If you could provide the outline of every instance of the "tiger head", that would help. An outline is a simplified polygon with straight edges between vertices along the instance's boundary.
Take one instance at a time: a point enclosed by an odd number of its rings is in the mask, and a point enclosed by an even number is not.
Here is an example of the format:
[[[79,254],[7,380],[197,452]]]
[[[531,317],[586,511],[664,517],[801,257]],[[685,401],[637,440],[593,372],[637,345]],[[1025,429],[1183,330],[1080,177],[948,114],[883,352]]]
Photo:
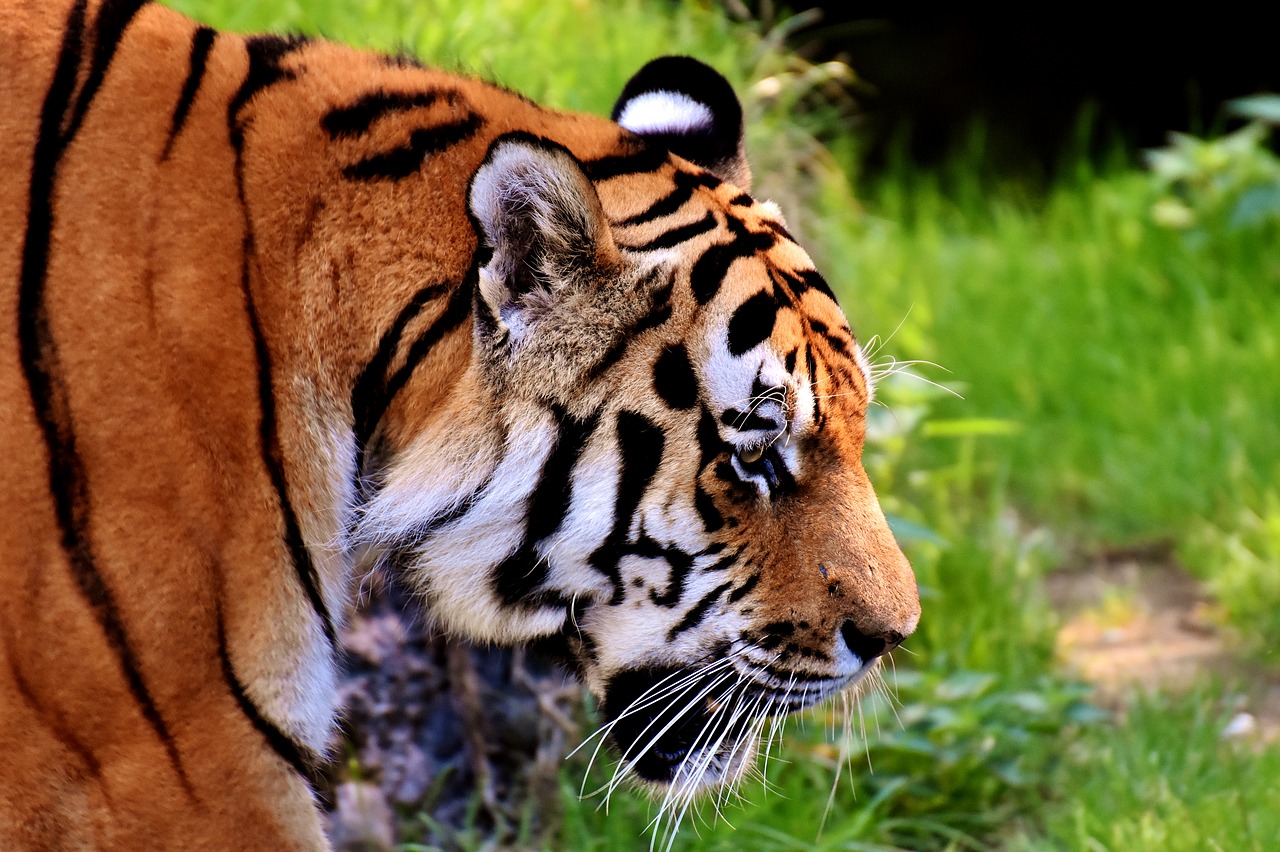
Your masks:
[[[885,520],[861,461],[871,387],[868,366],[831,291],[772,206],[748,196],[741,109],[724,79],[693,59],[670,58],[653,62],[632,79],[614,112],[625,133],[617,155],[583,162],[558,141],[516,131],[496,138],[469,185],[469,210],[482,246],[472,271],[471,361],[463,385],[434,423],[396,452],[367,515],[391,531],[386,549],[418,579],[433,617],[446,629],[469,637],[514,642],[562,636],[583,679],[597,697],[626,768],[644,782],[699,788],[737,778],[754,755],[752,742],[764,721],[830,696],[858,682],[917,626],[919,606],[915,579]]]

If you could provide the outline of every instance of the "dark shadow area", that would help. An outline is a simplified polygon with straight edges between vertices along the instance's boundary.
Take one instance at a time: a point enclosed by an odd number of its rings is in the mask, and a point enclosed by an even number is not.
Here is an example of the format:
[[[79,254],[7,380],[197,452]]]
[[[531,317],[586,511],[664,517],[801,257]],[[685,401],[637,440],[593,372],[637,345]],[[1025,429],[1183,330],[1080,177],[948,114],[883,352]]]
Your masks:
[[[877,170],[905,132],[910,156],[919,164],[933,164],[963,143],[976,121],[986,128],[985,150],[1000,162],[999,171],[1037,169],[1068,151],[1101,155],[1118,140],[1129,150],[1162,144],[1171,129],[1203,134],[1224,125],[1223,102],[1248,94],[1280,90],[1279,8],[1273,4],[1211,4],[1186,13],[1158,5],[1142,15],[1123,5],[1046,4],[1007,12],[979,9],[913,11],[899,3],[795,3],[792,9],[822,8],[822,21],[798,33],[792,43],[814,61],[842,57],[868,86],[860,94],[868,169]],[[1084,141],[1077,138],[1082,115],[1092,117],[1094,132]]]

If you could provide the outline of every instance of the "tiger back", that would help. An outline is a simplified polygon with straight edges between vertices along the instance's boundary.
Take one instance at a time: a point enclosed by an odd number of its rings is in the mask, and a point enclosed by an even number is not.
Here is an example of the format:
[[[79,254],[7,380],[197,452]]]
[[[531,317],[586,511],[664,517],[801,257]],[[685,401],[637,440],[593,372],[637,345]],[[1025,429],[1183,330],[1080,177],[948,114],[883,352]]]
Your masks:
[[[481,642],[555,641],[600,703],[625,770],[670,802],[742,776],[766,721],[857,685],[917,625],[917,587],[859,463],[871,390],[866,363],[829,289],[772,207],[750,197],[740,107],[724,79],[689,58],[655,60],[622,92],[613,120],[546,110],[511,91],[323,41],[220,33],[141,0],[3,0],[0,11],[0,288],[6,303],[0,350],[0,848],[325,848],[308,780],[330,752],[335,720],[336,638],[361,576],[372,570],[400,572],[440,629]]]

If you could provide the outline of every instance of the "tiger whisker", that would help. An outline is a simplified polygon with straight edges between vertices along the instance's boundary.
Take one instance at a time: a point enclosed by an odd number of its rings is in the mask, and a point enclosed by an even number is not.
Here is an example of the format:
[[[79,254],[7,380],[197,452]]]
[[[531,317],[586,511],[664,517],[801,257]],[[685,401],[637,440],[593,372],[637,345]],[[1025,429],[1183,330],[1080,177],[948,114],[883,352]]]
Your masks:
[[[744,714],[751,722],[747,730],[741,733],[734,745],[725,759],[726,764],[731,766],[742,749],[753,743],[758,743],[759,733],[763,724],[764,717],[756,714],[766,699],[765,695],[759,693]],[[715,812],[723,818],[720,806],[725,804],[728,796],[736,793],[741,783],[741,775],[734,782],[721,788],[721,793]],[[725,818],[726,823],[730,822]]]
[[[665,847],[669,849],[676,832],[698,791],[698,780],[703,777],[714,762],[728,769],[744,747],[759,741],[765,725],[771,721],[767,711],[761,712],[761,705],[772,706],[773,699],[761,692],[753,700],[745,690],[738,689],[745,678],[755,679],[753,671],[739,671],[739,678],[725,694],[733,694],[733,703],[720,702],[711,717],[706,720],[689,748],[691,754],[703,748],[698,764],[683,766],[677,780],[667,791],[658,813],[647,827],[655,830],[650,842],[653,849],[660,836],[666,839]],[[742,800],[740,789],[746,775],[751,774],[764,780],[764,775],[753,765],[722,787],[713,803],[714,817],[729,823],[721,808],[731,794]],[[725,740],[730,735],[735,737],[727,755],[721,755]],[[746,730],[739,731],[735,728],[743,717],[752,720]],[[719,734],[714,744],[707,746],[702,743],[719,729]],[[779,651],[771,656],[769,663],[774,662],[782,655]],[[680,807],[679,813],[673,813],[673,807]],[[661,829],[657,828],[664,822],[668,823]]]
[[[844,712],[842,716],[843,723],[840,741],[840,747],[835,766],[835,771],[832,783],[819,825],[817,834],[820,838],[824,831],[827,820],[833,808],[838,789],[842,768],[850,757],[849,740],[851,733],[851,722],[849,714],[849,691],[844,691],[840,695]]]
[[[567,755],[566,759],[576,753],[594,738],[599,737],[598,741],[583,775],[583,782],[579,792],[580,799],[596,795],[606,788],[603,786],[589,794],[584,793],[586,781],[608,734],[619,721],[662,700],[676,697],[689,689],[701,678],[719,668],[730,666],[734,655],[729,656],[697,668],[693,671],[677,678],[679,672],[675,672],[652,686],[629,704],[613,721],[601,726]],[[675,682],[669,684],[665,682],[675,676]]]
[[[909,317],[914,306],[908,308],[905,314],[891,333],[883,339],[877,334],[872,335],[863,346],[864,356],[870,361],[878,351],[894,339]]]
[[[651,850],[659,835],[658,827],[666,818],[667,826],[661,831],[662,837],[669,837],[672,841],[689,803],[695,796],[697,790],[696,781],[704,774],[709,758],[705,756],[696,767],[689,768],[687,762],[681,766],[673,783],[668,786],[661,806],[657,815],[649,824],[655,831],[651,839]],[[724,701],[716,701],[717,708],[705,722],[689,746],[688,755],[696,753],[702,739],[714,726],[725,705]],[[721,700],[730,695],[741,683],[741,673],[738,679],[720,695]],[[673,822],[670,809],[671,805],[684,803],[680,812]],[[670,841],[665,848],[670,849]]]
[[[649,688],[629,704],[614,720],[599,727],[587,737],[567,755],[566,759],[571,757],[591,740],[599,735],[607,734],[617,723],[627,716],[660,700],[685,685],[693,682],[718,668],[730,665],[733,659],[745,652],[745,647],[722,658],[703,664],[688,672],[673,672]],[[666,683],[673,678],[677,678],[673,683]]]
[[[595,759],[599,756],[600,750],[604,745],[605,737],[614,727],[629,715],[637,713],[645,707],[653,706],[656,702],[678,697],[691,689],[699,679],[705,677],[718,668],[723,668],[730,664],[731,656],[727,657],[710,664],[698,668],[656,693],[641,705],[645,697],[662,685],[662,681],[651,687],[633,701],[610,723],[603,725],[582,742],[570,753],[570,757],[599,733],[599,739],[582,776],[582,784],[579,790],[579,798],[588,798],[606,790],[603,805],[608,806],[609,795],[617,784],[606,783],[591,793],[586,793],[586,779],[590,778],[591,766],[595,766]],[[627,754],[631,750],[627,750],[618,762],[618,768],[614,770],[614,779],[617,779],[618,771],[623,770],[623,778],[626,774],[625,763]],[[640,733],[641,737],[654,723],[650,722]],[[684,711],[674,717],[680,719]],[[728,676],[723,674],[716,682],[723,678]],[[634,742],[631,747],[636,747]],[[638,736],[635,742],[639,742]]]
[[[665,843],[662,852],[670,852],[678,832],[678,828],[696,797],[696,779],[701,778],[709,766],[724,735],[722,734],[714,747],[704,747],[704,753],[696,766],[686,772],[681,782],[679,792],[675,799],[680,805],[680,810],[668,822],[664,832]],[[704,725],[695,740],[695,745],[710,730],[716,717],[723,713],[723,706]]]
[[[640,734],[620,758],[612,778],[606,787],[602,788],[604,792],[602,806],[607,806],[612,794],[628,776],[639,758],[628,762],[627,758],[635,751],[640,739],[662,716],[658,715],[643,728]],[[733,674],[732,670],[714,679],[712,683],[703,688],[684,709],[677,713],[639,749],[639,753],[643,754],[656,745],[664,734],[672,728],[680,719],[712,690]],[[595,795],[601,791],[597,790],[590,795]]]

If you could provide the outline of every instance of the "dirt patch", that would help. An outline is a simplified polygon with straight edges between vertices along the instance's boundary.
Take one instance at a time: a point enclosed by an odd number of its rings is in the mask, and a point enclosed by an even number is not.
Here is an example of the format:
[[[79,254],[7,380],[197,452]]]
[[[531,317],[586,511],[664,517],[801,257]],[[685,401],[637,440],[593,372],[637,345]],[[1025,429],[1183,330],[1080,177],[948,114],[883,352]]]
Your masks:
[[[1164,548],[1103,554],[1082,562],[1080,567],[1058,571],[1046,578],[1049,599],[1064,621],[1058,636],[1058,654],[1071,669],[1097,687],[1101,703],[1121,710],[1135,689],[1146,691],[1183,691],[1212,677],[1229,688],[1234,714],[1224,731],[1225,736],[1258,737],[1270,741],[1280,738],[1280,673],[1262,671],[1233,654],[1230,634],[1221,627],[1219,614],[1202,585],[1181,568]]]

